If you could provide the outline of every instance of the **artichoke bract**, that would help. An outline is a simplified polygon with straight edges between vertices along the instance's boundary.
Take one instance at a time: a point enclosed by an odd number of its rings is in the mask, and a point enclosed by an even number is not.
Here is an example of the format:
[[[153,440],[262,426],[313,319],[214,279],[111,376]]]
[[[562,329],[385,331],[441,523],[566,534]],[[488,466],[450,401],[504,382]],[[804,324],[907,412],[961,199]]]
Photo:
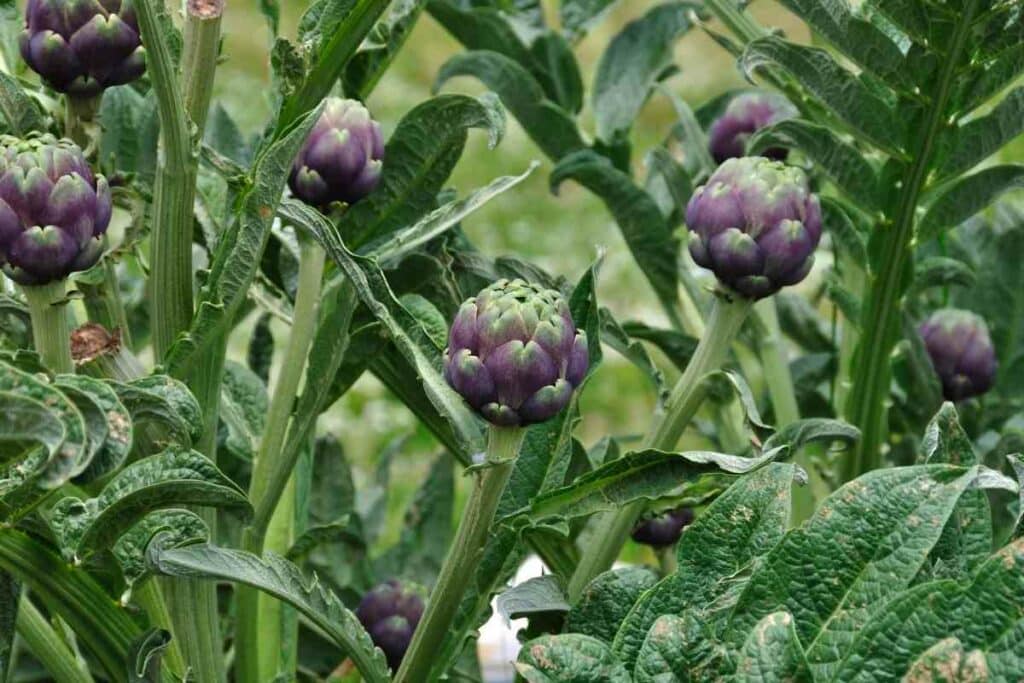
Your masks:
[[[969,311],[954,309],[942,309],[933,314],[918,328],[934,368],[940,379],[944,397],[951,401],[959,401],[983,394],[993,386],[998,366],[996,352],[985,321],[977,315]]]
[[[635,526],[630,537],[636,542],[656,548],[662,548],[674,545],[682,535],[683,529],[693,521],[694,515],[690,508],[680,507],[642,521]]]
[[[725,161],[711,176],[706,184],[695,191],[686,208],[686,223],[690,233],[689,250],[696,264],[713,271],[720,283],[739,295],[755,300],[771,295],[783,287],[801,282],[810,271],[822,231],[821,209],[818,197],[811,192],[807,175],[800,169],[761,157],[742,157]]]
[[[300,151],[291,171],[289,184],[293,194],[305,203],[324,209],[335,203],[354,204],[372,192],[380,181],[384,151],[384,142],[379,124],[372,119],[367,109],[359,101],[336,98],[329,98],[323,112]]]
[[[23,58],[32,70],[39,74],[46,83],[56,90],[77,98],[90,98],[100,94],[106,88],[134,81],[144,73],[146,61],[134,8],[129,0],[28,0],[25,16],[25,28],[19,41]]]
[[[10,278],[22,285],[42,285],[63,279],[71,273],[88,269],[99,260],[103,249],[103,237],[110,221],[112,210],[111,192],[104,177],[93,173],[79,147],[70,141],[45,135],[23,140],[9,136],[0,136],[0,265]]]
[[[510,281],[503,279],[486,288],[461,306],[451,327],[448,347],[444,356],[444,374],[450,385],[480,414],[489,422],[500,427],[517,427],[545,421],[559,413],[569,402],[575,390],[582,382],[590,365],[586,333],[576,329],[567,303],[560,293],[518,279]]]
[[[722,115],[713,122],[709,130],[709,150],[716,162],[721,163],[728,159],[745,156],[746,142],[756,131],[783,120],[796,117],[798,113],[795,107],[783,96],[770,92],[743,93],[732,99]],[[787,149],[779,147],[765,150],[762,155],[777,160],[784,160],[788,153]]]
[[[393,579],[374,588],[363,597],[355,612],[358,618],[371,637],[374,643],[384,652],[389,665],[393,670],[397,670],[410,643],[414,632],[422,616],[425,604],[422,592],[417,588],[404,586],[397,580]]]

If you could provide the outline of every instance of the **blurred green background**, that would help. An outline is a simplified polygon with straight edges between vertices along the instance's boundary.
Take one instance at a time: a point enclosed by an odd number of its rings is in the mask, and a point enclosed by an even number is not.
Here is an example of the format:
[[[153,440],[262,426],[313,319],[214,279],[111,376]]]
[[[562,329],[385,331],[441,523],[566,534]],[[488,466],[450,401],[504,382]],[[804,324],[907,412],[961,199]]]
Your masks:
[[[479,247],[489,255],[514,254],[575,281],[601,250],[606,251],[599,284],[599,300],[621,319],[640,319],[655,325],[664,321],[650,288],[635,266],[611,218],[599,200],[575,184],[567,183],[556,197],[548,189],[549,164],[510,116],[508,134],[498,148],[489,151],[484,136],[475,132],[449,184],[462,195],[498,176],[522,173],[534,159],[544,162],[525,183],[502,195],[465,221],[464,228]],[[403,512],[438,448],[409,412],[368,374],[332,409],[320,426],[340,439],[359,477],[370,476],[377,453],[394,438],[412,435],[394,462],[390,490],[388,536],[396,538]],[[230,0],[225,20],[223,62],[218,70],[215,95],[245,132],[257,132],[270,116],[270,33],[256,0]],[[388,136],[406,111],[431,96],[435,76],[442,64],[462,48],[425,12],[400,55],[366,103]],[[579,434],[587,446],[602,436],[639,434],[646,428],[656,398],[649,381],[630,365],[609,351],[600,372],[589,382],[582,400],[584,417]],[[694,28],[677,46],[676,64],[682,69],[667,85],[693,105],[745,83],[731,56],[700,30]],[[602,51],[622,27],[658,2],[621,0],[576,48],[585,82],[589,84]],[[666,98],[654,96],[634,129],[635,158],[662,140],[676,117]],[[802,23],[772,2],[758,2],[752,12],[767,25],[779,27],[798,40],[807,38]],[[281,0],[281,34],[292,38],[307,1]],[[447,83],[445,90],[472,93],[483,92],[480,83],[462,77]],[[544,5],[553,24],[557,18],[557,2],[546,1]],[[591,129],[588,111],[584,111],[584,130]],[[276,329],[279,347],[287,330]],[[235,350],[242,354],[244,339],[240,338]]]

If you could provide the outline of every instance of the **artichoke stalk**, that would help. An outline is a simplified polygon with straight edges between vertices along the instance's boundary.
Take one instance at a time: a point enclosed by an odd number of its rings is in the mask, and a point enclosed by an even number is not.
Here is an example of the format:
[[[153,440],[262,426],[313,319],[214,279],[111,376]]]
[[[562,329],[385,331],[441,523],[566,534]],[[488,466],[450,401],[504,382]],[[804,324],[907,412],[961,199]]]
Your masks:
[[[934,313],[918,328],[934,368],[940,380],[944,398],[949,401],[961,401],[984,394],[994,385],[998,363],[994,346],[984,319],[969,311],[954,309],[942,309]]]
[[[477,569],[499,501],[510,477],[527,426],[551,419],[566,407],[585,378],[589,365],[586,334],[575,327],[567,302],[560,293],[518,279],[497,281],[461,306],[452,325],[444,361],[446,381],[490,424],[485,460],[473,468],[474,484],[456,535],[408,651],[394,680],[398,682],[417,683],[428,679],[435,654],[450,627],[464,593]]]

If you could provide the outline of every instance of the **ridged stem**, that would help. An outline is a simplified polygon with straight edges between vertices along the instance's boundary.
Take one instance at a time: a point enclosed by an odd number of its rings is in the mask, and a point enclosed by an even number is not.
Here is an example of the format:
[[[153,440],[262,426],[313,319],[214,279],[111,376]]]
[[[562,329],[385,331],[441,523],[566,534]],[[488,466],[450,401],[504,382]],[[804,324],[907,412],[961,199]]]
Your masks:
[[[89,672],[54,629],[50,623],[27,597],[23,597],[19,604],[16,625],[16,630],[37,660],[43,664],[47,671],[56,683],[93,683],[94,679]]]
[[[473,487],[453,543],[448,553],[421,619],[394,681],[398,683],[422,683],[428,680],[433,660],[450,628],[456,612],[479,564],[499,502],[513,470],[514,463],[525,433],[524,429],[492,427],[489,430],[486,464],[472,473]]]
[[[843,474],[846,482],[881,465],[886,432],[886,403],[889,397],[891,378],[891,354],[899,338],[900,312],[904,290],[904,273],[913,257],[911,246],[917,209],[932,164],[939,132],[946,123],[947,107],[979,0],[968,0],[959,14],[945,63],[920,129],[921,135],[905,169],[900,184],[901,189],[877,271],[868,281],[865,297],[863,332],[857,354],[853,385],[846,408],[847,419],[861,430],[861,437],[853,457],[847,459]]]
[[[130,330],[127,323],[127,315],[120,295],[115,265],[109,258],[104,258],[99,265],[103,273],[103,281],[97,284],[89,284],[80,280],[76,285],[83,295],[83,302],[85,306],[89,321],[97,323],[111,331],[119,330],[121,340],[124,345],[131,348]]]
[[[186,8],[186,18],[184,34],[184,41],[186,48],[182,56],[181,73],[185,109],[200,135],[204,131],[212,97],[215,68],[220,47],[221,23],[226,4],[226,0],[188,0]]]
[[[258,555],[266,549],[283,555],[290,545],[295,510],[293,465],[286,470],[277,466],[305,369],[317,322],[325,260],[325,251],[313,241],[303,238],[300,242],[298,285],[288,345],[274,388],[262,437],[253,467],[249,495],[257,512],[252,524],[244,532],[243,541],[245,549]],[[282,639],[282,608],[280,603],[252,588],[239,588],[237,601],[238,621],[236,676],[241,683],[257,683],[273,679],[278,673]]]
[[[173,622],[157,577],[150,577],[132,590],[132,601],[146,612],[150,626],[164,629],[173,632]],[[163,655],[163,662],[166,668],[179,679],[183,678],[187,668],[178,643],[172,639]]]
[[[751,308],[752,302],[745,299],[733,298],[723,294],[717,297],[710,314],[705,331],[692,358],[671,392],[663,411],[656,416],[644,441],[644,448],[673,450],[708,393],[706,377],[721,368],[732,344]],[[571,578],[568,589],[570,600],[575,602],[592,579],[610,568],[619,554],[644,507],[643,501],[626,506],[614,512],[603,513],[594,520],[593,542],[584,548],[576,571]]]
[[[35,348],[47,368],[57,374],[69,374],[74,372],[70,343],[71,330],[68,318],[65,280],[60,280],[45,285],[35,286],[22,286],[22,291],[27,301],[31,318]]]

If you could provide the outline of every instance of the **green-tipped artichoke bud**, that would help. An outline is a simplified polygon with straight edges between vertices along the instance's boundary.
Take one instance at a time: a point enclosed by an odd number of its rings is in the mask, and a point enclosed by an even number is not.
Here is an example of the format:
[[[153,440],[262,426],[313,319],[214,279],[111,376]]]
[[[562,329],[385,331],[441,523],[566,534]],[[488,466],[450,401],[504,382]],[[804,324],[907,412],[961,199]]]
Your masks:
[[[358,101],[330,97],[320,118],[314,126],[294,163],[288,183],[294,195],[306,203],[324,209],[334,203],[355,204],[375,189],[381,178],[384,143],[379,124],[372,119],[367,109]]]
[[[706,184],[695,191],[687,207],[686,222],[691,233],[689,244],[690,253],[697,264],[713,271],[720,283],[739,295],[752,299],[767,297],[785,286],[796,284],[805,278],[813,265],[813,255],[823,233],[819,198],[811,192],[807,176],[801,169],[761,157],[742,157],[725,161],[711,176]]]
[[[111,218],[112,202],[110,190],[104,176],[94,175],[79,147],[70,141],[43,134],[23,140],[9,136],[0,136],[0,265],[9,277],[22,285],[41,285],[63,279],[71,273],[88,269],[98,261],[103,249],[103,238]]]
[[[768,92],[751,92],[741,94],[732,99],[722,115],[713,122],[709,130],[709,149],[716,162],[721,163],[728,159],[745,156],[747,142],[754,133],[763,128],[783,120],[796,117],[798,113],[795,107],[784,97],[776,93]],[[784,160],[789,152],[784,148],[771,148],[763,152],[764,156],[778,160]]]
[[[492,424],[505,427],[523,426],[548,420],[564,409],[585,377],[589,363],[586,333],[576,328],[567,303],[560,293],[518,279],[510,281],[502,279],[488,287],[462,305],[451,327],[448,347],[444,357],[445,376],[450,385],[478,412]]]
[[[918,329],[934,367],[941,381],[944,397],[951,401],[959,401],[983,394],[993,386],[998,365],[995,349],[986,324],[982,318],[968,311],[955,309],[943,309],[933,313]]]
[[[99,94],[106,88],[131,82],[140,77],[145,70],[145,54],[134,8],[130,0],[28,0],[25,15],[25,29],[21,35],[20,48],[25,61],[51,88],[77,98],[90,98]]]

